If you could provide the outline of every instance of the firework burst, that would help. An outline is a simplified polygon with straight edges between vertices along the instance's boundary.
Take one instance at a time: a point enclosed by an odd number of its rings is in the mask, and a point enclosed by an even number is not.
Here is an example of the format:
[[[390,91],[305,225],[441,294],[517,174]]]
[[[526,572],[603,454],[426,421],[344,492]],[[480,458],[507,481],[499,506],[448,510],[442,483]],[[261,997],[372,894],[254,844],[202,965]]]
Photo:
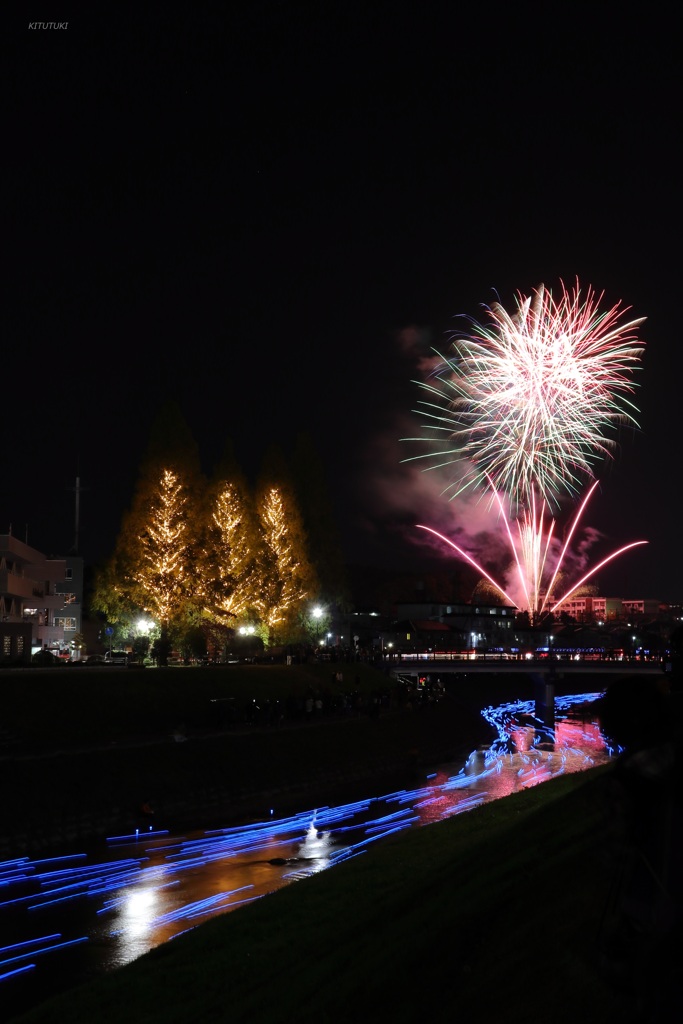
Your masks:
[[[416,410],[428,419],[426,440],[449,443],[428,455],[442,464],[458,463],[464,468],[452,488],[456,494],[470,487],[493,486],[516,506],[531,507],[533,492],[551,507],[558,507],[564,494],[579,494],[586,479],[592,478],[594,465],[613,454],[615,429],[628,424],[637,427],[631,372],[638,366],[644,347],[637,339],[636,330],[644,319],[623,321],[620,303],[603,313],[591,287],[583,300],[578,282],[571,294],[562,284],[558,301],[542,284],[529,298],[518,293],[516,311],[511,316],[498,302],[490,305],[485,325],[474,324],[471,334],[453,338],[454,355],[444,359],[433,380],[419,383],[432,397]]]
[[[445,488],[452,498],[469,489],[487,492],[490,501],[499,503],[525,603],[534,618],[548,607],[556,608],[606,563],[643,540],[612,553],[557,600],[552,596],[564,558],[582,513],[597,484],[593,473],[597,464],[614,454],[616,432],[622,425],[637,427],[632,374],[639,366],[644,347],[636,333],[644,318],[627,320],[619,303],[602,312],[601,299],[590,286],[583,297],[578,281],[571,293],[561,282],[558,300],[541,284],[530,297],[518,294],[513,315],[497,302],[488,307],[484,325],[473,323],[470,333],[454,337],[452,356],[444,357],[429,381],[417,383],[431,395],[417,410],[427,420],[426,436],[417,440],[430,442],[430,452],[415,458],[430,458],[430,468],[455,466],[455,480]],[[578,497],[587,484],[591,484],[553,563],[555,522],[551,515],[566,497]],[[461,549],[431,529],[478,569],[510,600],[510,595]],[[502,503],[506,498],[517,527],[515,535]]]

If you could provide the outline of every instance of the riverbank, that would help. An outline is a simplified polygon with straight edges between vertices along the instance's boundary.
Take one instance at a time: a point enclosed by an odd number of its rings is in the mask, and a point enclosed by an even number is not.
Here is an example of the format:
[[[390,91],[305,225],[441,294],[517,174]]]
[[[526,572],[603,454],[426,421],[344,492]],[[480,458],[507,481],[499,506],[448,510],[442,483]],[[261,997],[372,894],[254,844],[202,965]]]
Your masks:
[[[360,796],[368,796],[367,785],[378,788],[409,784],[420,765],[462,759],[491,736],[472,691],[450,692],[433,701],[419,700],[367,665],[354,670],[351,689],[331,689],[330,671],[311,666],[255,672],[251,666],[207,677],[201,670],[166,674],[122,672],[109,668],[98,674],[69,676],[61,670],[43,678],[23,676],[0,696],[13,741],[0,762],[0,797],[4,809],[0,859],[70,848],[149,826],[141,814],[142,804],[152,804],[155,825],[171,830],[229,824],[232,820],[286,813],[302,806],[333,802],[358,786]],[[255,704],[260,710],[277,700],[290,711],[282,717],[236,713]],[[323,692],[327,701],[319,712],[305,710],[307,692]],[[54,684],[64,682],[71,690],[58,695]]]

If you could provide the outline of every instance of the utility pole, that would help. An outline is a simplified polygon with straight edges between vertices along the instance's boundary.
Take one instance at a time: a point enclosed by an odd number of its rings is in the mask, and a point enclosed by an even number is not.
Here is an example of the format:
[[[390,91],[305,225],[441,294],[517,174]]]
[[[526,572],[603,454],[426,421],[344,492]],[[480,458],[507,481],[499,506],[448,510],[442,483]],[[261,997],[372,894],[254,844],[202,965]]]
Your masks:
[[[72,554],[78,554],[79,546],[80,512],[80,496],[82,489],[80,483],[80,477],[76,476],[75,488],[71,489],[75,492],[75,511],[74,534],[74,541],[72,549]]]

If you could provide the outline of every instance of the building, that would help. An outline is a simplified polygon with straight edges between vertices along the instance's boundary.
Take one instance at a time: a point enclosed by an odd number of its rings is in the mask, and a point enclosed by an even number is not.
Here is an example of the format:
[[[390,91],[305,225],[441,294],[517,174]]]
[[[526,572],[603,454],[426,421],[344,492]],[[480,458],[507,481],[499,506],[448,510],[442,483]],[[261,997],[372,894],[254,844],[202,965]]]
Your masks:
[[[613,621],[623,618],[625,603],[619,598],[611,598],[588,595],[584,595],[563,601],[557,613],[558,617],[566,616],[579,623],[588,623],[598,621]]]
[[[72,652],[71,642],[82,633],[83,559],[76,555],[57,558],[47,556],[10,534],[0,534],[0,664],[28,662],[36,650],[47,648],[64,656]]]
[[[623,599],[622,603],[625,617],[635,621],[655,619],[663,613],[668,611],[668,607],[655,599]]]
[[[397,650],[417,650],[422,648],[446,650],[508,646],[514,643],[514,631],[517,608],[505,605],[463,604],[441,604],[433,602],[410,602],[396,604],[398,620],[382,630],[383,646],[391,645]]]
[[[586,595],[563,602],[552,625],[546,626],[545,640],[537,630],[525,628],[517,618],[519,609],[504,605],[458,604],[440,604],[436,602],[412,602],[396,604],[397,620],[382,625],[380,632],[382,650],[407,653],[434,653],[459,650],[480,651],[512,650],[540,645],[546,649],[554,645],[556,650],[582,648],[635,650],[641,645],[656,646],[658,637],[667,638],[674,624],[674,614],[678,607],[647,599],[632,600]]]

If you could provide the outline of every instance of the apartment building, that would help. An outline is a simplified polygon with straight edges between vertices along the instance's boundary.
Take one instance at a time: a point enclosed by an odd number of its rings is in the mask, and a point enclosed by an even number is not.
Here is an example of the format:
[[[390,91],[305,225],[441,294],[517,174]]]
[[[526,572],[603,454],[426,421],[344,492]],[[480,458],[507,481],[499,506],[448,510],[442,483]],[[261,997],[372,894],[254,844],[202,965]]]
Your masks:
[[[566,615],[575,621],[581,623],[586,623],[598,621],[614,621],[622,618],[624,613],[623,602],[621,598],[611,598],[589,595],[571,598],[562,602],[557,612],[558,616]]]
[[[83,561],[79,556],[50,557],[9,534],[0,534],[0,664],[28,662],[35,651],[44,648],[59,652],[69,652],[71,641],[82,631]]]

